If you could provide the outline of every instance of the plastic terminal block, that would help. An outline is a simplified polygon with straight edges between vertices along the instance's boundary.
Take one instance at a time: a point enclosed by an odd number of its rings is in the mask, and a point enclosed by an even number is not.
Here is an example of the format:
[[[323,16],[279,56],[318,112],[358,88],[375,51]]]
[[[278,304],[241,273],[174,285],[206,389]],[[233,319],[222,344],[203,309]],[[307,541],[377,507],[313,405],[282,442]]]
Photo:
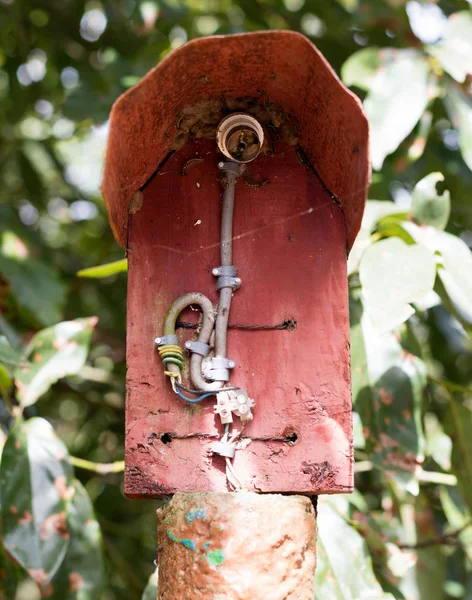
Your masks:
[[[217,393],[217,402],[214,409],[215,413],[219,414],[222,424],[233,423],[233,415],[237,416],[244,422],[252,419],[253,415],[251,411],[255,404],[254,400],[248,397],[247,390],[242,389],[236,390],[224,391]]]
[[[221,456],[228,458],[233,458],[235,454],[235,446],[227,442],[214,442],[211,447],[212,452]]]

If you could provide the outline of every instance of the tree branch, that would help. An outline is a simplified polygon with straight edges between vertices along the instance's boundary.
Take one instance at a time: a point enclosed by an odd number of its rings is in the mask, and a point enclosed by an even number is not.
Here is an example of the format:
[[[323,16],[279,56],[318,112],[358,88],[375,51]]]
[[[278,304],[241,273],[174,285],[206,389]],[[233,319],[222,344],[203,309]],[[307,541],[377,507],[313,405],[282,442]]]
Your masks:
[[[399,549],[419,549],[426,548],[437,545],[456,545],[458,541],[457,539],[460,534],[467,528],[472,525],[472,519],[458,529],[439,537],[421,541],[415,544],[398,544]]]

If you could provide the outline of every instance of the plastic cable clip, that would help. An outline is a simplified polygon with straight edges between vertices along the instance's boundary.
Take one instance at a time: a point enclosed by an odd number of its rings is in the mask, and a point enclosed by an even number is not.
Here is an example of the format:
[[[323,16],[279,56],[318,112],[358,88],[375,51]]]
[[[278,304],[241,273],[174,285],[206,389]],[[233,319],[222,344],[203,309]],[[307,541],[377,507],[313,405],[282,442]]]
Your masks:
[[[208,356],[211,348],[209,344],[197,341],[187,341],[185,344],[185,348],[189,351],[200,355],[204,357]]]
[[[214,357],[209,360],[209,366],[204,370],[203,374],[208,380],[215,381],[228,381],[230,374],[230,369],[234,369],[236,363],[232,360],[224,357]]]
[[[175,334],[169,334],[167,335],[163,335],[159,337],[156,337],[154,341],[157,346],[170,345],[179,345],[179,339],[177,335]]]
[[[234,290],[238,289],[241,285],[242,282],[240,278],[236,276],[237,274],[237,267],[230,265],[232,266],[221,266],[217,267],[212,270],[212,274],[217,278],[216,284],[217,290],[226,287],[230,287]]]
[[[212,452],[221,456],[229,458],[233,458],[235,454],[235,446],[231,444],[222,442],[214,442],[211,447]]]
[[[231,160],[227,160],[218,162],[218,168],[223,171],[229,171],[233,173],[237,176],[241,175],[245,170],[246,166]]]

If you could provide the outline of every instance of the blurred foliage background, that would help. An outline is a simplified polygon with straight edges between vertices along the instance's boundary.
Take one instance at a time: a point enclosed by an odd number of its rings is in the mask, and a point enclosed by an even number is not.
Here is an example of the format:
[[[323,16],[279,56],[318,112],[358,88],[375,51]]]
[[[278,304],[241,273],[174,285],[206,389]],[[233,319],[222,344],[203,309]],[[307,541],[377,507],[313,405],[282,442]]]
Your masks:
[[[99,187],[109,110],[114,100],[175,48],[194,37],[266,29],[293,29],[312,38],[341,78],[362,98],[372,127],[373,181],[363,227],[349,260],[351,303],[356,492],[348,497],[320,499],[317,599],[395,598],[441,600],[472,598],[472,257],[472,13],[469,1],[333,0],[0,0],[0,337],[1,499],[0,598],[23,600],[39,598],[120,600],[141,598],[156,557],[156,502],[127,500],[122,491],[124,416],[126,274],[122,262],[98,272],[81,270],[124,258],[110,231]],[[143,598],[155,598],[156,580],[152,576]]]

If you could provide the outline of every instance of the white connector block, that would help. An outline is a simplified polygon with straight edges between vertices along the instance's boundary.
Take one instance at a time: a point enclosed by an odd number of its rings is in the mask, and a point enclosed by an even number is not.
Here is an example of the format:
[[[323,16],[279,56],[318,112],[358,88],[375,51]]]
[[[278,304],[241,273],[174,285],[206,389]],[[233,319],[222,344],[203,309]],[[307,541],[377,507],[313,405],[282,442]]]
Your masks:
[[[251,409],[255,404],[254,400],[248,397],[247,390],[242,389],[238,390],[223,391],[216,394],[217,402],[214,409],[215,413],[219,414],[222,424],[233,423],[233,414],[239,417],[243,422],[251,420],[253,416]]]

